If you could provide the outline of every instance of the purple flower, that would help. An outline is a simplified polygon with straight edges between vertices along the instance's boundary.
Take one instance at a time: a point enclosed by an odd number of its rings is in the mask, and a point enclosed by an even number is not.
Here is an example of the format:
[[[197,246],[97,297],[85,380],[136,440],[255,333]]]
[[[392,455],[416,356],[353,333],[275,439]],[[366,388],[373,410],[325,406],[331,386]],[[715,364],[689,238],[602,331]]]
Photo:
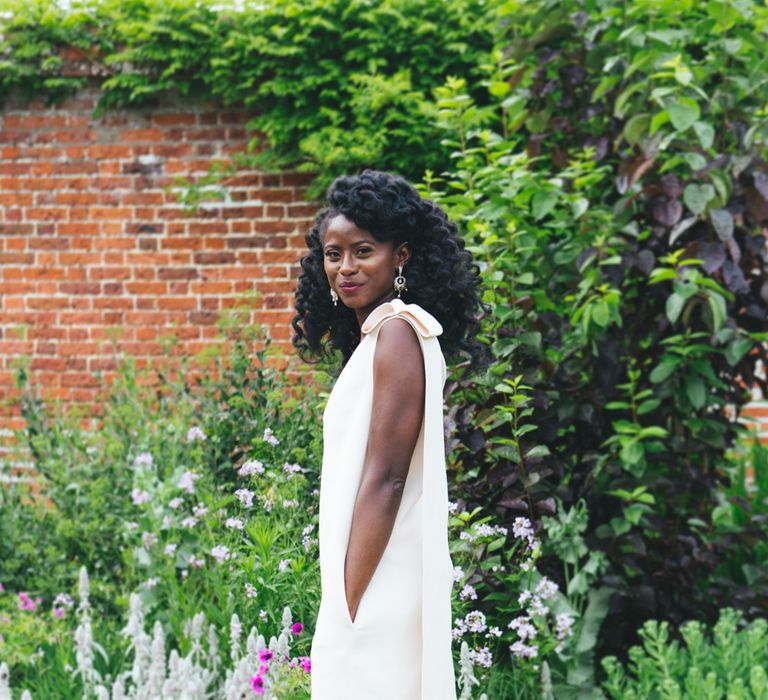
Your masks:
[[[307,673],[311,673],[311,658],[306,656],[299,658],[300,665]]]
[[[303,629],[303,627],[302,623],[298,622],[294,624],[293,625],[291,629],[293,634],[297,635],[301,633]]]
[[[249,460],[242,464],[238,471],[238,475],[242,477],[248,476],[252,476],[256,474],[262,474],[264,471],[264,465],[258,460]]]
[[[270,649],[266,648],[259,651],[259,659],[263,662],[271,660],[273,657],[273,653]]]
[[[141,505],[150,501],[150,494],[146,491],[142,491],[138,489],[133,489],[131,493],[132,500],[134,505]]]
[[[26,610],[35,611],[36,607],[35,603],[33,602],[25,592],[21,592],[17,594],[21,602],[17,606],[19,610]]]
[[[207,437],[200,427],[194,426],[188,430],[187,437],[187,442],[192,442],[197,440],[202,441],[206,441]]]
[[[194,473],[190,471],[185,471],[178,483],[179,488],[186,491],[191,494],[194,493],[194,481],[200,478],[200,475]]]
[[[65,616],[65,609],[61,607],[55,607],[53,608],[52,609],[52,614],[56,617],[62,620]]]
[[[251,685],[252,689],[256,694],[261,695],[264,693],[264,683],[263,679],[261,675],[255,675],[251,680]]]
[[[262,439],[267,442],[273,446],[279,445],[279,440],[274,436],[272,431],[268,426],[264,431]]]

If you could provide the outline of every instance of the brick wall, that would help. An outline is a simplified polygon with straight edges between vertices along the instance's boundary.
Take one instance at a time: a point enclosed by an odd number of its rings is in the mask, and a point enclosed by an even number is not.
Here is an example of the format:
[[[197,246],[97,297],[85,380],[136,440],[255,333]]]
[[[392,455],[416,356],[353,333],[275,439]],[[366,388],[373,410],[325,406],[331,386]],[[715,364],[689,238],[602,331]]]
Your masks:
[[[255,290],[261,294],[250,320],[266,324],[274,341],[289,348],[292,297],[304,235],[317,207],[304,201],[308,177],[290,173],[272,175],[243,171],[230,183],[231,203],[209,203],[200,214],[189,216],[166,189],[176,176],[205,175],[212,160],[222,160],[245,145],[247,113],[206,106],[180,108],[170,103],[154,109],[112,112],[96,119],[91,116],[98,94],[87,90],[56,108],[8,103],[0,112],[0,443],[24,422],[7,401],[15,394],[12,368],[16,357],[32,356],[31,381],[45,398],[60,399],[65,409],[74,403],[97,415],[97,370],[110,382],[116,367],[109,338],[118,335],[120,351],[137,358],[139,366],[162,355],[161,338],[171,332],[179,338],[176,355],[191,355],[216,340],[219,312],[235,304],[238,294]],[[757,394],[745,417],[762,425],[763,440],[768,441],[768,403]]]
[[[230,182],[231,202],[209,202],[196,216],[185,212],[168,189],[176,176],[205,175],[212,160],[223,160],[246,145],[246,113],[205,106],[180,108],[170,104],[153,109],[112,112],[98,118],[91,117],[98,94],[87,90],[55,108],[10,102],[0,112],[0,435],[24,422],[7,401],[15,394],[12,366],[16,357],[31,355],[31,380],[43,396],[98,412],[96,371],[110,381],[116,368],[109,336],[119,336],[119,350],[140,360],[162,357],[161,337],[173,333],[180,339],[175,354],[192,355],[216,340],[219,313],[236,303],[238,293],[259,291],[251,321],[267,324],[274,342],[289,347],[293,294],[306,231],[318,207],[305,202],[306,175],[241,172]]]

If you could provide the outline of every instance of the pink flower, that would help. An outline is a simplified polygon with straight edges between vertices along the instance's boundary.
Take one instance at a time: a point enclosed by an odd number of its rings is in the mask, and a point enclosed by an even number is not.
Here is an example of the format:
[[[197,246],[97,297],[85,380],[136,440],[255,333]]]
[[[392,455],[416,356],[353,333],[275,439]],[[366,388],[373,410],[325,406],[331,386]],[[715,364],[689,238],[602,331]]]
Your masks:
[[[259,675],[255,675],[251,680],[251,686],[253,690],[256,694],[261,695],[264,693],[264,683],[263,678]]]
[[[267,672],[269,668],[268,664],[263,664],[261,666],[260,665],[259,674],[263,674]]]
[[[303,628],[303,627],[302,623],[298,622],[292,625],[292,633],[296,635],[300,634],[302,632]]]
[[[35,603],[33,602],[25,592],[19,592],[18,596],[21,602],[17,606],[19,610],[26,610],[35,611],[36,607]]]
[[[303,670],[308,673],[311,673],[311,661],[310,657],[305,656],[299,658],[300,664]]]
[[[261,661],[268,661],[273,658],[273,653],[270,649],[266,648],[267,649],[262,649],[259,653],[259,657]]]
[[[65,611],[64,608],[58,607],[52,609],[52,614],[56,617],[60,619],[63,619],[65,615]]]

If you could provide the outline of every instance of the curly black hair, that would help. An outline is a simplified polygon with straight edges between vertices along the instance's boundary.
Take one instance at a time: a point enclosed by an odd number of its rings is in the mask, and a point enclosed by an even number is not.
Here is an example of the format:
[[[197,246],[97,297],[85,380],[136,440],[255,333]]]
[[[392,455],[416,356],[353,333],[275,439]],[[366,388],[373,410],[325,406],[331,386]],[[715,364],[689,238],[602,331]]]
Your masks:
[[[391,241],[396,247],[407,240],[412,254],[407,266],[407,290],[402,293],[403,302],[418,304],[436,318],[444,329],[438,340],[446,359],[462,361],[468,359],[467,368],[473,370],[488,366],[488,347],[477,339],[480,329],[480,315],[487,310],[481,299],[481,275],[454,224],[439,206],[423,197],[402,177],[384,172],[367,169],[359,175],[338,177],[325,193],[329,205],[319,212],[305,239],[310,252],[300,260],[302,270],[295,293],[295,315],[291,323],[295,332],[291,340],[303,360],[308,362],[330,358],[339,349],[345,365],[360,341],[360,327],[353,309],[332,303],[329,284],[324,269],[322,238],[331,219],[341,214],[379,241]]]

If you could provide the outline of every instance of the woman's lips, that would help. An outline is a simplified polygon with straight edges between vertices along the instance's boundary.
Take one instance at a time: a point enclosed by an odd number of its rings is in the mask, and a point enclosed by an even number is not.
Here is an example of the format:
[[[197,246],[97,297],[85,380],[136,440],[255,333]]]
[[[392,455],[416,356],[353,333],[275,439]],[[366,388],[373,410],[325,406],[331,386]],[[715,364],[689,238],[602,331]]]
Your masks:
[[[362,288],[363,284],[357,284],[359,285],[345,286],[340,286],[340,290],[344,291],[342,292],[352,293]]]

